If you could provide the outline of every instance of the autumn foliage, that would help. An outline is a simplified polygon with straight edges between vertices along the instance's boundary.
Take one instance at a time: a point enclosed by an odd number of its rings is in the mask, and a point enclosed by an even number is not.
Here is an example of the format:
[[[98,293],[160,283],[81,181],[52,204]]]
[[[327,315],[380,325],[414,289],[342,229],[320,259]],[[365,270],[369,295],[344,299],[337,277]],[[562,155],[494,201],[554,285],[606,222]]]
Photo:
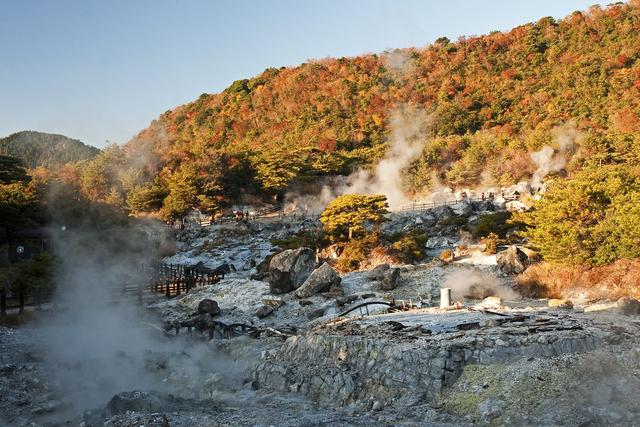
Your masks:
[[[189,170],[198,194],[226,203],[246,193],[270,195],[284,193],[294,183],[312,180],[323,175],[346,174],[360,166],[375,163],[384,154],[389,130],[388,112],[403,102],[424,108],[433,118],[429,143],[419,159],[408,169],[410,191],[420,192],[430,185],[434,173],[445,185],[468,186],[488,178],[502,185],[528,177],[535,168],[528,153],[553,142],[553,128],[571,120],[591,144],[580,153],[582,157],[610,150],[611,140],[637,132],[640,113],[640,9],[633,2],[575,13],[558,22],[550,17],[503,32],[461,38],[454,43],[443,37],[425,48],[411,48],[380,54],[312,61],[293,67],[270,68],[254,78],[236,81],[219,94],[202,94],[197,100],[166,112],[125,146],[127,155],[148,160],[141,166],[148,182],[169,183],[179,170]],[[402,73],[390,69],[389,55],[403,55],[405,66]],[[197,206],[199,199],[188,197]]]

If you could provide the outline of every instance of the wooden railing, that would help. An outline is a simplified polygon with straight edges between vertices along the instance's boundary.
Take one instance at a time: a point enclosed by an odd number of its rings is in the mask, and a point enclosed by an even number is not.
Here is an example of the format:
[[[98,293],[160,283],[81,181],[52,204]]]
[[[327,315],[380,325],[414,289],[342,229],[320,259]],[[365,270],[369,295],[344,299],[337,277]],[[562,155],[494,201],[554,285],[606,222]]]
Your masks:
[[[476,202],[491,201],[495,199],[486,197],[485,198],[479,197],[472,198],[470,197],[449,201],[437,202],[415,203],[408,204],[402,206],[394,211],[399,212],[424,211],[444,206],[450,206],[455,205],[462,202]],[[520,198],[520,195],[513,195],[509,196],[499,196],[507,202],[517,200]]]
[[[161,293],[168,297],[174,297],[188,292],[195,287],[210,285],[217,283],[224,277],[224,274],[215,272],[209,269],[190,266],[167,264],[161,264],[156,273],[151,279],[151,288],[154,293]]]
[[[137,301],[141,304],[149,298],[159,294],[164,295],[169,298],[175,297],[187,293],[195,287],[217,284],[225,275],[203,267],[167,264],[163,264],[154,267],[146,266],[141,267],[143,270],[140,278],[111,287],[106,293],[111,297],[109,302],[128,301]],[[54,287],[27,289],[12,292],[8,291],[0,292],[0,313],[4,314],[10,310],[22,310],[26,307],[38,307],[53,302]]]

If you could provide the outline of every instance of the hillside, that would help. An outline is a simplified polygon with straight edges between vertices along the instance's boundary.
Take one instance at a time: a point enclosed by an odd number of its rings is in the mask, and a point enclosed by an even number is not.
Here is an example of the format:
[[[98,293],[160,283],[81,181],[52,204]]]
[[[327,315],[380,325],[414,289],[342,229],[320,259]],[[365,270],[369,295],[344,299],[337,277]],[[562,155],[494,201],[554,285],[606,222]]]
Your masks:
[[[426,112],[430,124],[423,152],[406,171],[405,190],[419,194],[433,185],[434,176],[448,186],[473,186],[483,181],[504,184],[530,178],[537,166],[530,154],[548,144],[558,149],[558,140],[569,134],[576,154],[566,168],[571,172],[592,156],[609,156],[628,149],[638,137],[640,110],[640,4],[633,2],[574,13],[559,21],[548,17],[507,31],[462,38],[454,43],[443,37],[430,46],[355,57],[317,60],[291,68],[272,68],[251,79],[236,81],[220,94],[202,94],[197,100],[164,113],[124,147],[131,157],[144,153],[147,159],[147,179],[160,178],[156,183],[177,196],[187,186],[187,202],[196,204],[196,194],[208,200],[231,200],[243,191],[282,195],[295,182],[305,182],[323,175],[347,174],[361,165],[369,166],[384,157],[391,126],[390,117],[399,105]]]
[[[0,155],[5,155],[22,159],[28,167],[33,168],[39,166],[55,169],[69,162],[76,162],[82,160],[87,160],[96,156],[101,150],[85,144],[78,140],[72,139],[65,136],[32,131],[22,131],[10,135],[4,138],[0,139]]]

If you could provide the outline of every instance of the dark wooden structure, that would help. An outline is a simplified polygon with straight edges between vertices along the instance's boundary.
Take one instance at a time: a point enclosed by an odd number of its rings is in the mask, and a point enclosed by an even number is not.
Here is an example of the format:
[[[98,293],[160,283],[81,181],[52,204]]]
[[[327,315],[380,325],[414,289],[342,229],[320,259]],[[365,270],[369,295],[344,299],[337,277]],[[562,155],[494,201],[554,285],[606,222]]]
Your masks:
[[[227,271],[223,268],[210,269],[201,265],[190,266],[166,264],[162,263],[155,267],[147,266],[140,266],[144,273],[143,278],[134,282],[124,282],[120,285],[112,288],[110,293],[113,298],[112,302],[136,300],[141,305],[147,297],[157,294],[161,294],[171,298],[187,293],[192,289],[198,286],[212,285],[219,282]],[[5,314],[8,309],[22,309],[27,306],[37,307],[52,302],[53,288],[36,289],[23,293],[12,292],[0,282],[0,314]]]
[[[43,227],[38,228],[8,229],[0,229],[0,265],[18,264],[31,259],[45,253],[53,254],[53,243],[49,230]],[[21,285],[16,287],[8,278],[0,279],[0,314],[4,315],[8,310],[17,308],[21,311],[29,305],[38,307],[51,299],[53,289],[49,287],[44,288],[26,289]]]
[[[170,298],[187,293],[192,289],[198,286],[212,285],[219,282],[224,277],[224,273],[205,267],[200,264],[194,266],[190,266],[166,264],[161,264],[158,269],[156,274],[152,281],[152,291],[156,293],[160,293]]]

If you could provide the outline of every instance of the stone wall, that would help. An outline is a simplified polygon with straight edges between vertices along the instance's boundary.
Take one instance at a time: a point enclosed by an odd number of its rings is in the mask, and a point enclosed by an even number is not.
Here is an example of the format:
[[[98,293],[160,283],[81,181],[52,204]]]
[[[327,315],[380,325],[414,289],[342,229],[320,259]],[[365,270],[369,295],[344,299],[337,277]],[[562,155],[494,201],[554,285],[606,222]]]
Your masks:
[[[455,382],[467,363],[485,364],[498,363],[529,357],[550,357],[567,353],[580,353],[597,349],[604,341],[604,336],[598,333],[583,331],[572,331],[572,333],[536,334],[520,337],[507,337],[503,336],[483,337],[462,334],[450,339],[406,340],[390,337],[382,339],[363,336],[309,334],[289,338],[278,352],[266,355],[253,373],[254,387],[274,390],[301,393],[323,405],[354,405],[370,407],[374,402],[386,406],[400,399],[411,401],[432,401],[441,394],[443,388]]]

